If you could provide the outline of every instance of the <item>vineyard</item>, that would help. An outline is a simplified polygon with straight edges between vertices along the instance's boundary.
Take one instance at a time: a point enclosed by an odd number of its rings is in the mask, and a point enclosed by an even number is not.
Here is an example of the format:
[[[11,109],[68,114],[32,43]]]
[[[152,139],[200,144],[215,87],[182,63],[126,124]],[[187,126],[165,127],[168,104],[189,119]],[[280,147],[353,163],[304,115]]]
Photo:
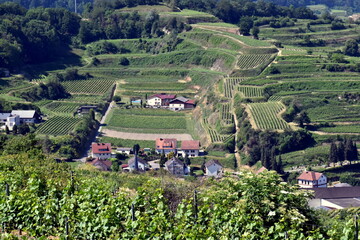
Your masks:
[[[52,102],[44,106],[44,108],[53,112],[63,114],[72,114],[76,111],[79,106],[79,104],[77,103],[59,102]]]
[[[336,125],[338,126],[330,127],[324,127],[317,129],[320,131],[331,133],[360,133],[360,125]]]
[[[230,109],[231,109],[231,105],[229,103],[227,104],[223,103],[225,104],[222,104],[221,113],[221,118],[224,122],[226,124],[232,124],[233,122],[233,116]]]
[[[283,96],[277,95],[272,95],[268,100],[268,102],[277,102],[281,101],[281,100]]]
[[[36,132],[38,134],[49,135],[56,136],[69,134],[74,128],[77,123],[81,121],[81,119],[80,118],[68,117],[60,116],[56,116],[48,120],[39,127]]]
[[[238,63],[238,67],[242,70],[248,69],[255,68],[265,63],[270,61],[274,56],[273,54],[254,54],[250,55],[243,55],[239,56]]]
[[[211,142],[214,143],[221,143],[226,141],[230,139],[234,135],[223,135],[219,134],[216,130],[212,128],[206,118],[204,118],[203,121],[203,127],[205,128],[208,133],[210,137]]]
[[[103,102],[102,97],[98,95],[86,95],[76,94],[72,94],[72,96],[70,98],[62,99],[57,100],[60,101],[74,102],[78,103],[94,103]]]
[[[282,103],[278,102],[269,102],[265,103],[254,103],[248,104],[248,107],[251,112],[253,118],[257,127],[257,128],[265,130],[290,130],[290,126],[282,119],[278,116],[278,113],[284,109],[284,105]]]
[[[245,80],[244,78],[232,77],[230,78],[224,78],[224,89],[225,97],[230,98],[232,98],[234,89],[237,84]]]
[[[65,81],[61,83],[69,93],[78,93],[89,94],[100,95],[104,94],[111,88],[115,81],[111,79],[93,79],[89,80],[83,80]]]
[[[238,91],[240,91],[242,97],[248,98],[252,98],[263,97],[264,91],[264,89],[259,87],[242,86],[238,86]]]

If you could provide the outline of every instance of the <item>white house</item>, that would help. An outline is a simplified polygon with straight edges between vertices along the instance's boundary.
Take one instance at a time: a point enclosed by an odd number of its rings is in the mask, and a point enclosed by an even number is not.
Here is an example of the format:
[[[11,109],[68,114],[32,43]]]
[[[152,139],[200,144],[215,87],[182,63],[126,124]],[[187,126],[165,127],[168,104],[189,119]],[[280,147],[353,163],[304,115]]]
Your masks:
[[[39,117],[35,110],[13,110],[11,113],[11,115],[18,115],[20,118],[20,123],[35,123],[38,119]]]
[[[149,168],[149,164],[146,162],[148,161],[146,161],[141,158],[137,156],[132,157],[134,158],[129,159],[128,163],[128,167],[130,171],[134,171],[136,168],[136,159],[137,157],[138,170],[141,171],[145,171]]]
[[[176,95],[162,93],[160,94],[156,94],[152,96],[149,97],[146,102],[148,106],[157,107],[164,106],[168,106],[170,101],[174,99],[175,99]]]
[[[20,125],[20,117],[17,115],[12,115],[8,117],[7,120],[6,125],[10,131],[12,131],[14,126],[16,125]]]
[[[166,155],[172,152],[176,153],[177,149],[177,141],[176,139],[172,139],[158,138],[155,143],[156,153],[160,154],[164,153]]]
[[[189,169],[183,162],[178,159],[174,157],[173,157],[165,163],[165,169],[171,174],[177,176],[183,176],[189,174]]]
[[[309,171],[305,171],[297,178],[298,182],[298,185],[302,188],[308,188],[327,187],[327,178],[324,174],[317,172]]]
[[[190,157],[198,157],[199,155],[200,145],[200,141],[196,140],[185,140],[181,142],[181,150],[178,152],[181,153],[182,157],[184,157],[187,155]]]
[[[109,143],[92,143],[92,157],[94,158],[103,159],[107,159],[112,157],[111,150],[111,144]]]
[[[115,150],[119,153],[126,154],[126,155],[130,155],[131,154],[133,149],[131,148],[118,148]]]
[[[177,98],[170,101],[169,104],[169,109],[174,110],[172,111],[177,111],[187,109],[191,109],[195,107],[195,103],[194,100],[190,100],[186,98],[182,97],[177,97]]]
[[[223,168],[221,164],[220,164],[218,160],[211,160],[205,163],[205,175],[208,176],[221,177],[223,173]]]

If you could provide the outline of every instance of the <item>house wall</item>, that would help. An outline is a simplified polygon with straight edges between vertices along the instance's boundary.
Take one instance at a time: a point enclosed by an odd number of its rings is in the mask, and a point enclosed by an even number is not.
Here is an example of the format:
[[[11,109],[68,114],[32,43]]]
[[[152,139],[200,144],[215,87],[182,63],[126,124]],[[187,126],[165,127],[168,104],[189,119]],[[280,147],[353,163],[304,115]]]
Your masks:
[[[14,126],[16,125],[20,125],[20,120],[19,116],[15,116],[11,117],[8,117],[6,124],[7,127],[8,125],[9,130],[12,131]]]
[[[163,149],[165,150],[161,149],[156,149],[156,153],[158,154],[162,154],[164,152],[165,155],[169,154],[170,152],[174,152],[175,154],[176,150],[177,149],[172,149],[174,148],[170,149]]]
[[[176,163],[177,162],[172,162],[171,164],[166,167],[166,168],[169,172],[170,173],[174,175],[178,175],[178,176],[186,174],[184,172],[184,168],[182,164],[181,166]]]
[[[105,159],[111,158],[111,153],[92,153],[92,157],[94,158]]]
[[[154,106],[161,106],[162,104],[161,99],[157,97],[152,98],[147,100],[147,105]]]
[[[222,167],[216,164],[214,164],[210,165],[210,166],[206,168],[206,176],[219,176],[221,172],[222,168]]]
[[[182,157],[185,157],[186,155],[186,154],[190,157],[198,157],[199,155],[199,150],[190,150],[182,149]]]
[[[179,104],[181,103],[177,104],[173,104],[172,102],[169,106],[170,109],[173,110],[183,110],[184,108],[184,104],[183,103]]]
[[[139,162],[138,161],[138,166],[139,170],[145,171],[146,170],[146,166],[143,164]],[[129,165],[129,167],[131,171],[135,170],[135,162],[133,162],[133,163]]]
[[[20,122],[23,123],[35,123],[35,119],[33,118],[20,118]]]

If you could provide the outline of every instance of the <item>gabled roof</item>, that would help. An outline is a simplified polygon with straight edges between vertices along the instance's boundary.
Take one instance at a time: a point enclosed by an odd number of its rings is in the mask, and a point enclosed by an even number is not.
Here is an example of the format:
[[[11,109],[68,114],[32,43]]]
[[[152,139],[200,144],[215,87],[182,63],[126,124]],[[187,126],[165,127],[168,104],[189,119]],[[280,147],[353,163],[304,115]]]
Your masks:
[[[111,143],[92,143],[92,151],[94,154],[107,153],[111,153]]]
[[[305,171],[296,179],[300,180],[315,181],[320,179],[320,177],[324,174],[317,172],[309,171]]]
[[[207,168],[214,164],[218,165],[222,167],[223,167],[219,161],[217,160],[211,160],[205,163],[205,167]]]
[[[0,113],[0,120],[6,120],[9,116],[10,118],[11,113]]]
[[[194,105],[195,104],[195,100],[188,100],[187,102],[186,100],[186,104],[190,104]]]
[[[177,158],[174,157],[172,158],[165,163],[166,168],[167,167],[173,163],[176,163],[177,165],[184,166],[184,163]]]
[[[144,165],[148,165],[147,161],[146,161],[139,157],[137,157],[138,161],[138,163],[140,163]],[[131,158],[128,160],[128,165],[130,165],[135,162],[135,156]]]
[[[200,141],[196,140],[184,140],[183,142],[182,140],[181,148],[182,150],[186,149],[187,150],[199,150],[200,146]]]
[[[177,139],[171,139],[157,138],[156,141],[156,149],[161,149],[159,150],[166,149],[176,149],[177,145]]]
[[[178,97],[170,101],[170,103],[174,102],[179,101],[183,103],[185,103],[189,101],[190,100],[184,97]]]
[[[349,198],[360,198],[360,186],[355,186],[357,187],[343,187],[323,188],[310,188],[305,190],[310,190],[314,191],[315,198],[320,199],[330,199]]]
[[[173,99],[177,96],[173,94],[168,94],[163,93],[159,94],[156,94],[149,97],[147,98],[150,99],[157,97],[163,100],[164,99]]]
[[[21,119],[22,118],[34,118],[35,116],[35,110],[13,110],[11,113],[11,115],[19,115]]]
[[[104,170],[109,170],[112,164],[112,162],[108,160],[101,160],[98,158],[96,158],[96,159],[88,163],[94,166],[98,166],[102,168]]]

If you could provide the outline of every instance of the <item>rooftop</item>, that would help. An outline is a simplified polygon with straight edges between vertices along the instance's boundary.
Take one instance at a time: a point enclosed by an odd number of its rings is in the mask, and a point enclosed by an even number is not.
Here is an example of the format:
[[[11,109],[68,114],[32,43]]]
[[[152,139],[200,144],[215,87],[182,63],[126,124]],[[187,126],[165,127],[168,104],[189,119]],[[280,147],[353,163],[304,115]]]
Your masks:
[[[305,171],[296,179],[300,180],[304,180],[311,181],[319,180],[320,178],[323,174],[318,172],[309,171]]]
[[[205,167],[208,167],[214,164],[218,165],[222,167],[222,164],[217,160],[211,160],[205,163]]]
[[[21,117],[19,118],[34,118],[35,116],[35,110],[13,110],[11,113],[11,115],[17,115]]]
[[[192,150],[199,150],[200,146],[200,141],[196,140],[185,140],[183,141],[182,141],[181,145],[181,149]]]
[[[109,143],[92,143],[92,151],[94,154],[105,153],[111,153],[111,144]]]
[[[318,199],[331,199],[350,198],[360,198],[360,186],[355,186],[357,187],[343,187],[323,188],[311,188],[306,190],[310,190],[314,191],[314,197]]]
[[[161,94],[156,94],[149,97],[148,99],[151,99],[157,97],[161,99],[173,99],[177,96],[173,94],[159,93]]]
[[[161,138],[157,138],[156,141],[156,149],[176,149],[177,145],[177,139],[169,139]]]

